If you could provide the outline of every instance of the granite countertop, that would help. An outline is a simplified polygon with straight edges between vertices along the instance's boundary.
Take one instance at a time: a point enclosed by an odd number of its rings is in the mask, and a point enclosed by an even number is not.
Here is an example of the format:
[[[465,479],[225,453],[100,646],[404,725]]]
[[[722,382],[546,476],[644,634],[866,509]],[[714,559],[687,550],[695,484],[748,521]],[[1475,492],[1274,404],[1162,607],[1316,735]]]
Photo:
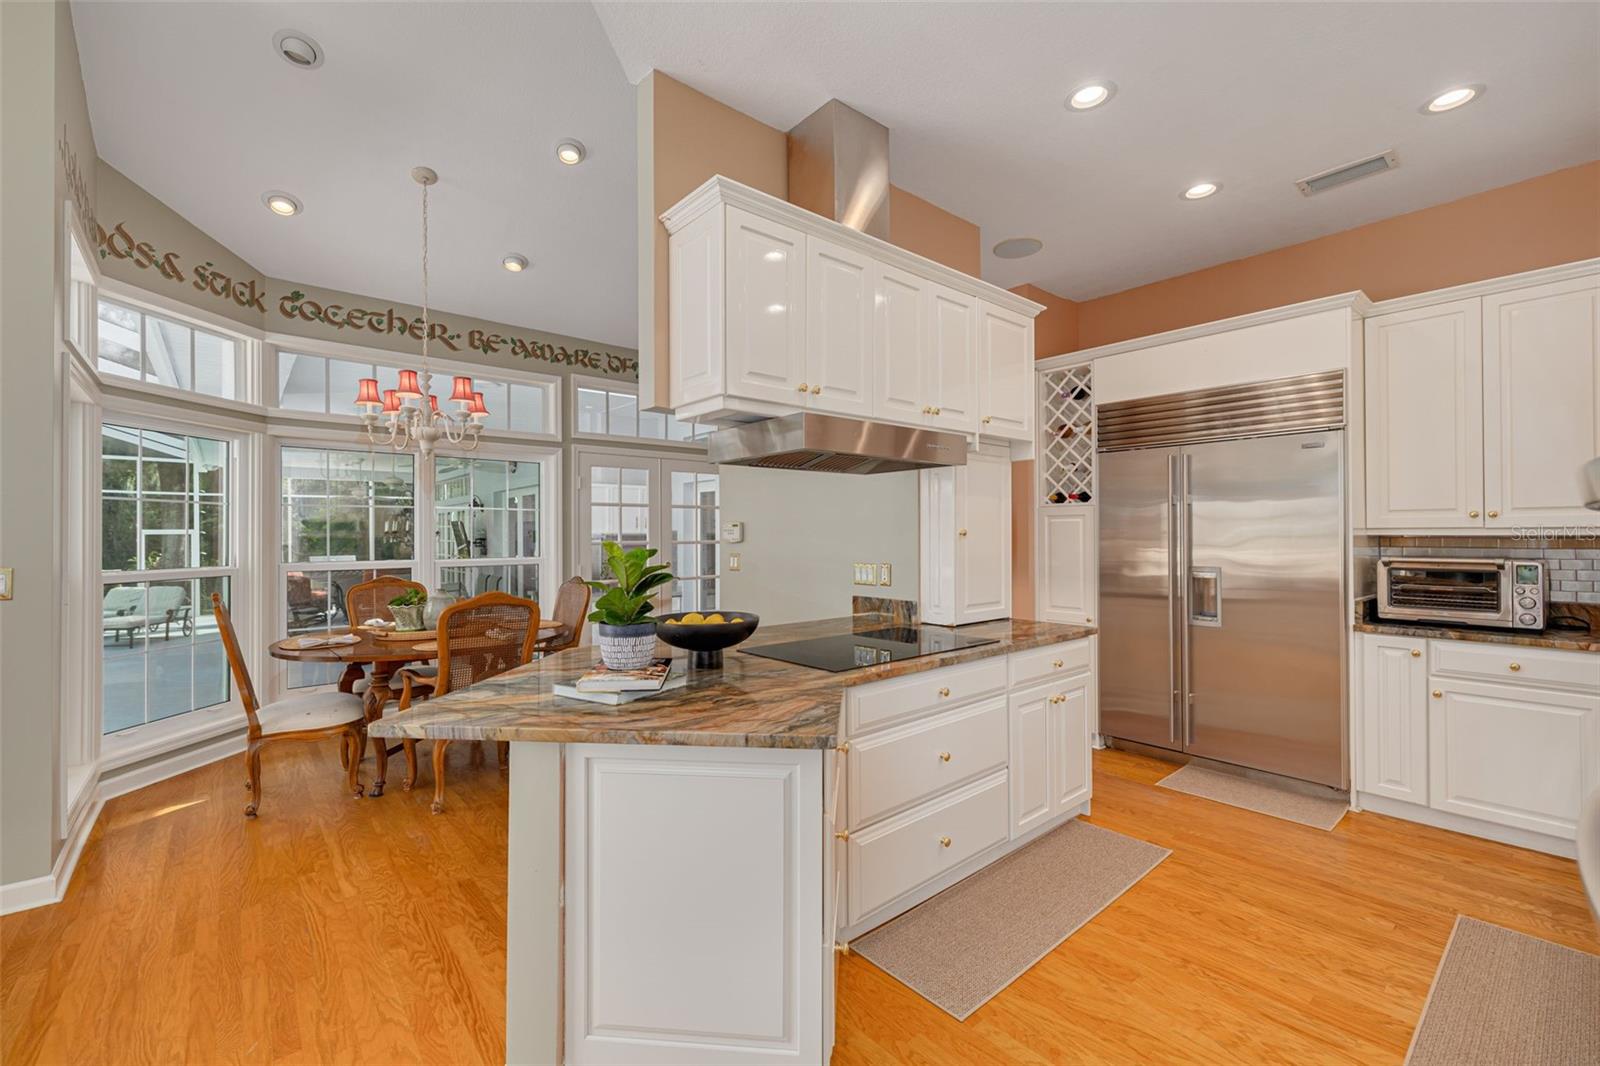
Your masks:
[[[722,669],[690,670],[684,653],[658,644],[660,655],[674,654],[674,669],[688,671],[686,687],[616,707],[555,696],[552,685],[574,678],[599,660],[598,648],[581,645],[398,713],[391,711],[368,726],[371,736],[392,738],[683,745],[823,749],[838,745],[842,696],[848,687],[1090,636],[1097,628],[1016,619],[960,627],[960,635],[995,639],[998,643],[834,673],[727,650]],[[877,626],[844,618],[763,627],[741,647],[842,634]]]
[[[1540,630],[1494,629],[1447,624],[1378,619],[1375,610],[1375,598],[1367,597],[1357,601],[1354,629],[1359,632],[1390,634],[1411,637],[1526,646],[1595,653],[1600,652],[1600,610],[1594,605],[1567,603],[1546,604],[1547,620],[1575,618],[1588,624],[1587,630],[1548,628]]]

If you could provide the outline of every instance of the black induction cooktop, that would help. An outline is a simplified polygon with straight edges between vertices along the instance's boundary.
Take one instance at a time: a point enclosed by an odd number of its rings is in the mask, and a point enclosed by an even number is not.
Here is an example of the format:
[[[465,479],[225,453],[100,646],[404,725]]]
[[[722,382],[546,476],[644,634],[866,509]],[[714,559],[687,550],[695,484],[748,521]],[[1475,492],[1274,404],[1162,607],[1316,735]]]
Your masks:
[[[837,672],[997,643],[997,639],[959,635],[948,629],[921,626],[888,628],[772,644],[740,649],[742,653],[832,672]]]

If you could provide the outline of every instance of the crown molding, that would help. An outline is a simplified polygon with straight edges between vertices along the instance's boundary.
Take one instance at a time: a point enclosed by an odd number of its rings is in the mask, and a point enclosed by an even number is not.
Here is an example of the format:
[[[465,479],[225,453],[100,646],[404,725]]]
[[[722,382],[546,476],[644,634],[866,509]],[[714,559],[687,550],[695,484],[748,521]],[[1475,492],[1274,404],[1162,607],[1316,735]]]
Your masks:
[[[1357,319],[1367,316],[1374,305],[1362,291],[1348,292],[1302,302],[1091,348],[1078,350],[1038,360],[1035,365],[1036,370],[1047,370],[1074,365],[1122,353],[1141,350],[1333,310],[1349,310]]]
[[[878,262],[885,263],[1020,314],[1033,318],[1045,309],[1043,305],[878,238],[856,230],[721,175],[714,175],[658,217],[671,235],[717,206],[734,206],[867,255]]]
[[[1502,292],[1600,274],[1600,258],[1591,258],[1553,266],[1380,301],[1371,305],[1370,314],[1377,315],[1426,307],[1441,303],[1495,294]]]

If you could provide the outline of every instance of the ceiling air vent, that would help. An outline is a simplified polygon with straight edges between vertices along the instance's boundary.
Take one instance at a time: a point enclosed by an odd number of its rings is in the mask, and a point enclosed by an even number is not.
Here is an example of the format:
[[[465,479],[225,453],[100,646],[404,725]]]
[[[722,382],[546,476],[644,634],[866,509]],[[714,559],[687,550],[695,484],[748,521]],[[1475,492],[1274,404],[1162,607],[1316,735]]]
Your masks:
[[[1295,182],[1303,195],[1310,196],[1365,177],[1394,169],[1398,164],[1397,152],[1391,149],[1379,155],[1343,165]]]

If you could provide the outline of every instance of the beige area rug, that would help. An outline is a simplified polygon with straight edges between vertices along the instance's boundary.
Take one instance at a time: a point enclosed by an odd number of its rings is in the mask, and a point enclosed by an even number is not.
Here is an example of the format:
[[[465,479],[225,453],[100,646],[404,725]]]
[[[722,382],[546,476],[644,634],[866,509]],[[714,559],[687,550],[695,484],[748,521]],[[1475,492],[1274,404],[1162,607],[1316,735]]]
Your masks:
[[[1166,849],[1075,819],[953,886],[910,911],[851,943],[851,948],[960,1021],[969,1016],[1110,904],[1170,854]]]
[[[1600,1063],[1600,957],[1464,916],[1458,916],[1413,1037],[1406,1063],[1411,1066],[1571,1066]]]
[[[1332,830],[1349,810],[1345,799],[1303,793],[1278,784],[1190,763],[1157,782],[1159,786],[1324,830]]]

